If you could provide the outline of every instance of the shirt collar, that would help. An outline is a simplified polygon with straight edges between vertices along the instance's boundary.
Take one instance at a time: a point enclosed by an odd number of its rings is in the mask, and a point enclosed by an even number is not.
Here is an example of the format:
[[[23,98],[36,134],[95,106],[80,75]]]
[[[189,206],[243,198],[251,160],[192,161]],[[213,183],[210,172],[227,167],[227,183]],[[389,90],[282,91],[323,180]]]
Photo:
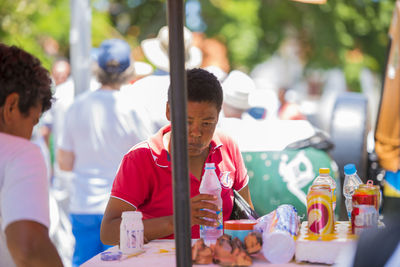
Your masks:
[[[163,135],[168,132],[171,131],[171,127],[172,126],[169,125],[162,127],[155,135],[151,136],[148,140],[149,147],[155,164],[161,167],[167,167],[171,165],[170,163],[170,159],[168,151],[164,148],[163,139]]]
[[[161,128],[156,134],[149,138],[148,142],[150,150],[152,154],[153,159],[156,165],[160,166],[165,168],[171,166],[171,158],[168,152],[165,148],[163,142],[163,135],[166,133],[171,131],[171,125],[168,125]],[[212,139],[210,143],[210,152],[209,156],[217,152],[222,145],[222,143],[218,135],[216,130]]]

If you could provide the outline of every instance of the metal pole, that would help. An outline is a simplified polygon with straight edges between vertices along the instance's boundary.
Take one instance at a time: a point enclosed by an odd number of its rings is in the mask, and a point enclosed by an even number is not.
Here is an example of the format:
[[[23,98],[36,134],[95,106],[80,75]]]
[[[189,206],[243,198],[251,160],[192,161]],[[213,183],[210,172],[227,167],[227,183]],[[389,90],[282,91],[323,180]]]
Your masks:
[[[75,96],[89,89],[91,72],[91,60],[90,56],[91,46],[91,13],[90,0],[71,0],[70,3],[71,18],[70,29],[70,46],[71,68],[75,91]]]
[[[189,190],[190,184],[188,168],[187,143],[187,117],[186,104],[187,98],[186,85],[185,62],[183,34],[184,7],[183,0],[168,0],[168,5],[167,14],[169,30],[169,47],[170,69],[170,78],[172,91],[171,100],[172,136],[172,155],[174,186],[174,224],[176,252],[176,262],[178,267],[183,267],[192,266],[191,251],[191,228],[190,199]]]

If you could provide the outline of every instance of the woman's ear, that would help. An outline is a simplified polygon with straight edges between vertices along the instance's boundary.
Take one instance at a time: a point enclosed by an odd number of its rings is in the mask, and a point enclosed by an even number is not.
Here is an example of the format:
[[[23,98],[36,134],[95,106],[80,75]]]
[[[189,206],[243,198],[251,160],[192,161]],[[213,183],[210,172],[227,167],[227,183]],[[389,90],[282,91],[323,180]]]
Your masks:
[[[171,121],[170,107],[169,102],[167,102],[166,107],[166,116],[169,122],[170,121]]]
[[[3,118],[2,118],[6,124],[10,123],[13,119],[13,116],[18,109],[19,99],[19,95],[16,93],[12,93],[6,97],[4,104],[2,108],[3,109],[3,113],[2,114]]]

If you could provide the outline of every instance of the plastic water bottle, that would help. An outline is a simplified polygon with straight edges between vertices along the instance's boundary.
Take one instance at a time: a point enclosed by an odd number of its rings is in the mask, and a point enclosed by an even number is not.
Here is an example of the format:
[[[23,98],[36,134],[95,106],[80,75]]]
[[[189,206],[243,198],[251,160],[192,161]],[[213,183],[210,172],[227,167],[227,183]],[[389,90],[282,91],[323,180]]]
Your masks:
[[[346,199],[345,202],[347,212],[349,220],[350,222],[351,220],[352,204],[352,197],[355,191],[359,186],[363,182],[357,174],[356,168],[354,164],[348,164],[344,166],[344,173],[345,175],[343,189],[343,193]]]
[[[330,169],[328,168],[320,168],[319,170],[319,174],[314,180],[312,184],[315,185],[329,185],[331,189],[332,193],[332,205],[333,211],[335,211],[336,203],[336,181],[329,175],[330,173]]]
[[[200,236],[204,241],[206,245],[215,244],[216,240],[223,234],[223,219],[222,206],[221,189],[221,185],[217,175],[216,175],[214,163],[205,163],[205,170],[201,182],[199,190],[201,194],[209,194],[217,196],[217,200],[213,202],[217,206],[219,210],[216,212],[218,216],[217,223],[219,224],[215,227],[211,226],[200,225]]]

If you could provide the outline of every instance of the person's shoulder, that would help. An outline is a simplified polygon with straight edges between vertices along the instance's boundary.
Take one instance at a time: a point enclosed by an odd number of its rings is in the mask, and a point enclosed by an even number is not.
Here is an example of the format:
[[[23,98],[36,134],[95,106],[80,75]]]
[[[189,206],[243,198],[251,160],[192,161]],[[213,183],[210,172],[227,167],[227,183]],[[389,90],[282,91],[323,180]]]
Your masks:
[[[31,147],[36,147],[36,145],[31,142],[31,141],[21,137],[4,133],[0,132],[0,142],[2,143],[2,147],[4,145],[14,146],[15,145],[21,145]]]
[[[79,109],[80,106],[85,104],[85,103],[89,101],[96,96],[96,94],[97,90],[95,91],[87,91],[83,92],[76,96],[71,105],[71,109]]]
[[[150,152],[150,147],[147,139],[144,141],[140,142],[133,146],[131,148],[126,154],[125,156],[130,158],[134,158],[141,157],[147,153]]]
[[[214,136],[214,138],[218,146],[218,142],[219,142],[224,145],[235,146],[237,146],[237,143],[233,137],[228,133],[224,130],[220,129],[216,129]]]
[[[26,139],[20,137],[7,134],[3,133],[0,133],[0,154],[5,155],[7,154],[11,156],[14,155],[14,156],[22,153],[26,153],[31,152],[40,154],[40,149],[37,145]]]
[[[170,82],[170,76],[168,75],[150,75],[136,81],[136,82],[131,85],[131,89],[140,88],[145,88],[149,86],[155,86],[159,85],[168,87]]]

